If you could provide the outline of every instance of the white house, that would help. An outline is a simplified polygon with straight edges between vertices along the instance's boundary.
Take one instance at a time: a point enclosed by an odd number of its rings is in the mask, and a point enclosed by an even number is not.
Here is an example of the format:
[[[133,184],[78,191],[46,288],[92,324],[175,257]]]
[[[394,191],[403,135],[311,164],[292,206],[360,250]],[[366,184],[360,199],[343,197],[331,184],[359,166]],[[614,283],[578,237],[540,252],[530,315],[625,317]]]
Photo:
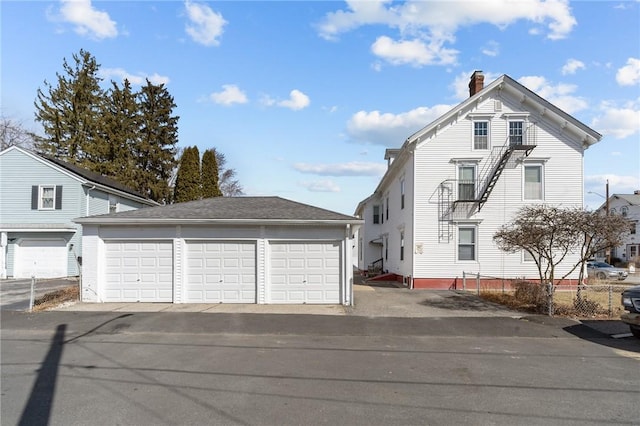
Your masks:
[[[638,231],[640,220],[640,189],[631,194],[614,194],[610,196],[608,202],[610,214],[619,214],[629,220],[630,230],[623,243],[619,246],[612,249],[611,254],[612,259],[615,258],[625,262],[633,261],[640,262],[640,238]],[[600,211],[606,209],[606,203],[599,208]]]
[[[407,138],[401,148],[386,150],[388,169],[372,195],[358,205],[355,214],[365,220],[365,224],[358,234],[358,268],[364,270],[375,264],[406,285],[415,288],[449,288],[459,286],[463,273],[480,274],[483,278],[539,278],[536,266],[524,253],[508,254],[498,249],[493,241],[493,235],[500,226],[511,221],[521,207],[533,204],[546,204],[568,207],[583,207],[583,157],[585,150],[600,140],[601,135],[506,75],[500,77],[485,87],[483,72],[475,71],[470,80],[470,97],[436,120]],[[575,262],[569,259],[555,273],[561,277]],[[568,278],[578,279],[576,273]]]

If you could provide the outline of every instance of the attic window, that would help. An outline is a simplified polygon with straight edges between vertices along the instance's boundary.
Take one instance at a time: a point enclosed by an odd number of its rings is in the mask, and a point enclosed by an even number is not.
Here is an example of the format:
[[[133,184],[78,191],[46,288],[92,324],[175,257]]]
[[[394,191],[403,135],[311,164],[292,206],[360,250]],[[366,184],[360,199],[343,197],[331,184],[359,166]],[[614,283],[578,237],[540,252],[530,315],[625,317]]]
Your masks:
[[[62,194],[62,186],[50,185],[44,185],[36,186],[32,186],[31,207],[32,210],[61,210]]]

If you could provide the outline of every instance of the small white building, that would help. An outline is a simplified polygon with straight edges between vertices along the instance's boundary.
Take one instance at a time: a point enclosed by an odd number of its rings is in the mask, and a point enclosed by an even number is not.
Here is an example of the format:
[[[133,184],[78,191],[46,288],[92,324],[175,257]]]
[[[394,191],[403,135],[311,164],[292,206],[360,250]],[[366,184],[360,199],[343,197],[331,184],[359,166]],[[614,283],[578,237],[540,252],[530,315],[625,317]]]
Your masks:
[[[506,75],[500,77],[485,87],[482,72],[476,71],[469,82],[470,97],[436,120],[407,138],[400,149],[387,149],[388,169],[373,193],[358,205],[355,215],[365,219],[365,224],[358,234],[358,267],[363,271],[375,264],[395,278],[414,288],[449,288],[457,286],[464,273],[479,274],[488,278],[539,278],[535,262],[524,253],[507,254],[496,247],[492,237],[502,225],[510,222],[522,206],[537,204],[582,208],[584,196],[583,181],[583,157],[586,149],[601,140],[601,135]],[[556,272],[556,276],[564,275],[578,259],[569,258]],[[569,277],[577,280],[577,272]]]
[[[276,304],[333,304],[352,305],[353,299],[352,236],[362,221],[354,217],[276,197],[219,197],[119,213],[75,219],[83,226],[84,258],[81,299],[86,302],[241,303]]]
[[[640,263],[640,235],[638,231],[640,220],[640,189],[631,194],[614,194],[610,196],[608,202],[610,215],[618,214],[628,219],[629,223],[629,233],[625,238],[623,244],[611,250],[611,258],[626,262],[633,262]],[[606,202],[597,210],[605,211],[606,207]]]

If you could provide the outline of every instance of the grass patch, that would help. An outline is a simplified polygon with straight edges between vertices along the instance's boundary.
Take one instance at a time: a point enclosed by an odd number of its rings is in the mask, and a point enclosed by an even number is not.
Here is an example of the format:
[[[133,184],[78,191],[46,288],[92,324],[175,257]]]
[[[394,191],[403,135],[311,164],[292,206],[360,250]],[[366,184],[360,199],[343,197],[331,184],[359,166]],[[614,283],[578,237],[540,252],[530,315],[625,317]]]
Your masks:
[[[79,290],[78,285],[73,285],[48,293],[34,300],[33,312],[42,311],[54,308],[66,302],[77,302],[79,299]]]
[[[502,305],[510,309],[530,313],[539,313],[540,311],[538,306],[528,301],[517,298],[514,294],[495,292],[481,292],[480,297],[488,301]]]

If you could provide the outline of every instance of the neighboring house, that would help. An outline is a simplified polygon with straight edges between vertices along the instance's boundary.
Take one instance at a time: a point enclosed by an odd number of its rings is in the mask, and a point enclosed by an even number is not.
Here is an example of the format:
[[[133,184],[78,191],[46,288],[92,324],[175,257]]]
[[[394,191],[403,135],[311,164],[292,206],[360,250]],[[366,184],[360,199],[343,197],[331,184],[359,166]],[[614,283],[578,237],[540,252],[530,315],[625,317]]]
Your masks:
[[[614,194],[610,196],[608,201],[610,214],[619,214],[628,219],[630,226],[630,231],[621,245],[612,249],[611,252],[612,263],[614,258],[619,259],[624,262],[633,261],[640,262],[640,190],[636,190],[633,194]],[[606,202],[597,210],[606,211]]]
[[[332,304],[351,305],[353,300],[352,236],[362,221],[354,217],[276,197],[219,197],[126,212],[75,219],[83,226],[84,266],[81,297],[84,302],[162,302],[187,303]]]
[[[81,227],[71,221],[77,217],[112,212],[125,211],[158,204],[113,180],[54,158],[37,154],[13,145],[0,153],[0,278],[28,278],[32,276],[43,278],[74,276],[80,275],[82,250]]]
[[[524,252],[509,254],[497,249],[492,237],[500,226],[511,221],[522,206],[540,204],[583,208],[583,156],[586,149],[600,140],[601,135],[526,88],[505,74],[485,87],[483,74],[477,70],[469,83],[470,97],[433,122],[409,137],[399,149],[387,149],[385,157],[388,162],[388,169],[373,194],[358,205],[355,214],[365,220],[365,224],[358,234],[358,266],[362,271],[376,265],[407,285],[416,288],[447,288],[458,285],[464,273],[479,274],[484,278],[539,278],[535,262]],[[571,256],[556,270],[556,277],[564,275],[576,259]],[[569,278],[578,278],[576,271]]]

